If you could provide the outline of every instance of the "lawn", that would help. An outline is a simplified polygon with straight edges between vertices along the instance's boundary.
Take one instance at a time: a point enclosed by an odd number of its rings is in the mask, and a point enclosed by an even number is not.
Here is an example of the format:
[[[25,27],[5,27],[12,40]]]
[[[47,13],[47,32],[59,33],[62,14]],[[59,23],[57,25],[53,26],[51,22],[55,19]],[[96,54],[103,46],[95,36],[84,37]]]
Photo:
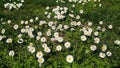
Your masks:
[[[120,0],[0,0],[0,68],[119,68],[120,66]]]

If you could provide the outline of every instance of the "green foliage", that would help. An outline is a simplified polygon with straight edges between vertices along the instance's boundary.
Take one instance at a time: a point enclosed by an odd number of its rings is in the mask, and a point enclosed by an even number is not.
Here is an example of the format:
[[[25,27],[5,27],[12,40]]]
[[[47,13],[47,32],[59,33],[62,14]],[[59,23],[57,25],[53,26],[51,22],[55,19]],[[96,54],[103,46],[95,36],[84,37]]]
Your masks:
[[[114,44],[113,40],[118,39],[120,39],[120,1],[118,0],[103,0],[101,1],[103,6],[102,8],[98,7],[93,8],[93,5],[96,4],[92,2],[84,6],[77,4],[80,7],[76,7],[74,10],[72,7],[68,7],[72,10],[73,10],[77,11],[74,13],[77,15],[78,13],[76,12],[80,10],[80,9],[84,9],[85,12],[84,15],[81,15],[82,19],[83,17],[83,22],[91,20],[93,22],[95,22],[93,28],[97,26],[99,21],[103,20],[105,25],[102,27],[107,27],[107,25],[112,24],[114,24],[113,27],[112,31],[108,30],[105,32],[108,33],[104,35],[104,33],[100,33],[100,36],[102,40],[102,43],[109,43],[109,48],[112,52],[113,53],[112,57],[108,57],[104,59],[97,57],[95,56],[98,56],[98,53],[93,53],[95,52],[90,51],[89,44],[93,39],[89,38],[89,41],[84,43],[79,40],[75,40],[77,39],[81,39],[79,35],[83,33],[79,32],[79,29],[75,29],[77,30],[67,32],[67,29],[65,32],[64,39],[70,41],[73,45],[70,50],[69,48],[68,50],[64,49],[63,50],[61,53],[57,52],[57,53],[53,51],[53,55],[55,56],[49,55],[45,55],[45,63],[40,67],[43,68],[115,68],[120,67],[120,53],[119,55],[120,50],[120,46],[114,45]],[[12,44],[12,46],[7,44],[4,42],[0,42],[0,68],[38,68],[39,65],[36,60],[35,54],[31,54],[27,52],[27,42],[28,42],[32,41],[30,39],[28,40],[24,40],[27,41],[24,45],[16,44],[17,43]],[[53,7],[59,4],[55,2],[57,0],[25,0],[24,6],[18,10],[13,10],[9,11],[9,10],[3,8],[3,4],[2,0],[0,0],[0,18],[11,19],[13,19],[13,22],[16,23],[20,22],[22,20],[26,20],[31,18],[32,17],[38,17],[42,20],[49,20],[47,19],[46,19],[44,14],[45,10],[45,6],[49,6]],[[14,36],[20,33],[14,33],[14,31],[12,31],[12,29],[11,25],[7,25],[5,26],[1,24],[0,25],[0,30],[3,28],[8,28],[5,30],[8,30],[6,34],[10,34],[13,36]],[[74,55],[75,57],[75,61],[77,61],[70,64],[66,63],[65,58],[68,53],[69,55],[69,53]],[[15,50],[16,52],[15,57],[12,57],[8,56],[8,54],[9,50],[13,49],[16,48]],[[65,20],[65,23],[68,24],[70,19],[68,16]],[[67,4],[60,5],[63,6],[69,6],[72,4],[70,3],[66,5]],[[42,50],[42,49],[38,44],[38,49],[36,50]],[[41,43],[36,41],[33,42],[41,45]],[[45,32],[47,28],[47,27],[42,31]],[[16,40],[18,39],[13,37],[15,41]],[[49,42],[49,44],[50,46],[52,42]],[[44,28],[41,28],[41,32],[42,30]],[[56,43],[53,44],[57,45]],[[24,47],[24,48],[22,47],[23,45]],[[20,27],[22,27],[21,25]],[[44,25],[43,27],[45,27]],[[73,50],[74,49],[76,50]]]

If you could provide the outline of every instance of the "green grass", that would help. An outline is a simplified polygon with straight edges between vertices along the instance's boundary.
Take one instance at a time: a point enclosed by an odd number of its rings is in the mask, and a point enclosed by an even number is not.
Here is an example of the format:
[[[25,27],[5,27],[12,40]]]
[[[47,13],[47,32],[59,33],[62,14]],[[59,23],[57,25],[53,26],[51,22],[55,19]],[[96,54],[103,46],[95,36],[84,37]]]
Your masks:
[[[82,15],[81,16],[83,20],[81,21],[85,22],[90,20],[90,21],[94,22],[94,26],[96,27],[97,26],[99,21],[104,21],[105,23],[104,27],[106,27],[108,25],[112,24],[114,28],[111,31],[109,30],[106,31],[106,35],[105,35],[101,33],[103,37],[101,38],[104,39],[102,42],[109,43],[109,49],[112,51],[113,55],[104,59],[99,58],[97,53],[92,54],[92,52],[88,53],[90,54],[85,53],[87,49],[88,51],[89,49],[89,42],[84,44],[78,40],[76,42],[76,39],[79,39],[79,36],[77,35],[81,34],[77,28],[76,31],[77,32],[69,32],[65,33],[65,39],[69,40],[75,47],[71,48],[72,49],[65,50],[61,53],[57,52],[59,53],[53,52],[53,53],[49,55],[45,55],[46,61],[42,66],[41,68],[81,68],[119,68],[120,66],[120,53],[119,55],[120,50],[120,46],[118,46],[114,45],[113,40],[119,39],[120,41],[120,1],[118,0],[102,0],[102,8],[98,7],[93,8],[92,3],[86,5],[82,7],[80,6],[77,7],[73,10],[78,11],[82,8],[85,10],[85,13]],[[26,44],[30,41],[40,44],[38,41],[30,40],[28,41],[22,45],[19,45],[15,43],[11,45],[9,45],[4,42],[0,42],[0,68],[39,68],[38,66],[38,62],[36,60],[35,54],[30,54],[26,49],[28,44]],[[47,6],[54,7],[59,4],[54,1],[56,0],[25,0],[24,6],[18,10],[11,10],[11,11],[4,8],[3,9],[3,4],[2,0],[0,0],[0,18],[4,18],[6,20],[11,20],[15,23],[19,23],[22,20],[27,20],[35,17],[39,17],[41,21],[42,20],[48,20],[44,14],[45,10],[45,9]],[[70,54],[65,52],[71,51],[70,52],[71,55],[73,49],[77,49],[74,51],[77,52],[73,55],[75,55],[75,60],[77,60],[78,61],[74,62],[71,64],[66,63],[65,59],[63,58],[67,57],[64,55]],[[15,49],[16,53],[15,57],[9,57],[8,54],[9,50],[12,50],[10,49]],[[3,26],[0,21],[0,29],[2,29],[4,27],[8,29],[8,34],[14,35],[14,31],[9,31],[8,25],[4,26]],[[69,20],[65,19],[66,23],[68,21],[69,23]],[[71,4],[69,4],[65,6],[69,6]],[[49,42],[47,42],[51,44],[53,43]],[[47,29],[46,27],[45,30]],[[38,47],[40,46],[35,46]],[[63,6],[62,4],[61,6]],[[76,13],[77,16],[77,12]],[[51,18],[50,20],[52,20]],[[57,45],[56,43],[55,45]],[[72,8],[71,9],[72,11]],[[80,46],[82,47],[79,47]]]

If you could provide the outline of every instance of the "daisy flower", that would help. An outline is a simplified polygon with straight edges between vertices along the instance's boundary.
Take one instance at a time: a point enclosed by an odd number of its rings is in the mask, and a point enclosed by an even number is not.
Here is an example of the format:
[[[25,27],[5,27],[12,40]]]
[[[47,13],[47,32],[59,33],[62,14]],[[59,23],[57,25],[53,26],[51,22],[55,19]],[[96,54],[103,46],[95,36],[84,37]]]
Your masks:
[[[86,41],[87,39],[88,38],[84,35],[82,35],[81,38],[82,41]]]
[[[65,42],[64,46],[67,48],[70,48],[71,44],[70,42]]]
[[[14,50],[12,50],[9,52],[9,56],[14,56],[15,54]]]
[[[38,58],[42,58],[43,56],[43,55],[42,51],[40,51],[36,53],[36,57]]]
[[[74,61],[74,57],[72,55],[68,55],[66,56],[66,60],[68,63],[72,63]]]
[[[62,47],[63,46],[60,45],[56,46],[56,50],[59,51],[63,50],[62,49]]]
[[[91,45],[90,48],[93,52],[94,51],[97,49],[96,45]]]
[[[102,52],[100,52],[99,55],[100,56],[98,57],[105,58],[106,54]]]

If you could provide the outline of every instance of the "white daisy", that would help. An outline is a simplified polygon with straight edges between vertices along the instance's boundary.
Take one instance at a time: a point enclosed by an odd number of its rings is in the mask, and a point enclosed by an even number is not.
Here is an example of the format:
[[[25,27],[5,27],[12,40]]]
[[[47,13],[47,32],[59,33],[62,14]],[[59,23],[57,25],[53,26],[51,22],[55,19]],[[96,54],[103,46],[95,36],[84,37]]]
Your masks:
[[[37,61],[41,64],[44,63],[44,58],[42,57],[37,59],[39,60]]]
[[[103,21],[100,21],[99,24],[102,25],[103,23]]]
[[[49,47],[45,47],[44,50],[45,52],[50,53],[51,51],[51,49]]]
[[[0,35],[0,42],[3,38],[4,37]]]
[[[63,50],[62,49],[62,47],[63,46],[60,45],[56,46],[56,50],[59,51]]]
[[[14,25],[13,27],[16,31],[17,30],[19,26],[18,25]]]
[[[90,48],[93,52],[94,51],[97,49],[96,45],[91,45]]]
[[[46,38],[45,37],[41,37],[41,42],[46,42]]]
[[[106,54],[107,56],[111,56],[113,54],[109,51],[107,51]]]
[[[120,40],[116,40],[113,42],[117,45],[120,45]]]
[[[98,36],[99,34],[99,32],[97,30],[95,33],[94,31],[94,36]]]
[[[20,39],[19,38],[17,42],[21,44],[21,42],[22,44],[24,40],[21,38]]]
[[[63,37],[58,37],[57,41],[58,39],[58,42],[63,42]]]
[[[14,50],[12,50],[9,52],[9,56],[14,56],[15,54]]]
[[[42,45],[43,48],[47,47],[47,45],[48,44],[44,43]]]
[[[42,51],[40,51],[36,53],[36,57],[38,58],[42,58],[43,56],[43,55]]]
[[[99,53],[99,57],[104,58],[105,58],[106,54],[105,56],[105,53],[101,52]]]
[[[1,33],[4,34],[6,30],[4,28],[3,30],[2,28]]]
[[[29,46],[28,49],[29,52],[34,53],[35,51],[35,47],[31,46]]]
[[[8,38],[6,41],[6,43],[12,43],[13,39],[12,41],[12,38]]]
[[[94,39],[94,43],[98,43],[97,44],[100,42],[100,38],[96,37]]]
[[[70,48],[71,44],[70,42],[65,42],[64,46],[67,48]]]
[[[101,48],[104,53],[107,49],[107,45],[103,44],[103,46]]]
[[[81,39],[82,41],[86,41],[87,39],[87,37],[83,35],[82,34]]]
[[[68,63],[72,63],[74,61],[74,57],[71,55],[67,55],[66,60]]]
[[[109,25],[108,28],[111,29],[114,27],[111,25]]]

